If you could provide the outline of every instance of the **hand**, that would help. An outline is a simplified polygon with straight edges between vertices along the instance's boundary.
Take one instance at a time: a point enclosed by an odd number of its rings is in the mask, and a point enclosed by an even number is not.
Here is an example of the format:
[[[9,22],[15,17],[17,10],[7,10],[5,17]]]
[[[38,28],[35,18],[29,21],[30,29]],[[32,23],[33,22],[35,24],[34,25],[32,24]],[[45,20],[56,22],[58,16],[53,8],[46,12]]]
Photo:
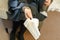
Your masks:
[[[44,4],[47,6],[49,6],[51,4],[51,0],[45,0]]]
[[[28,7],[23,7],[23,11],[24,11],[26,19],[27,18],[31,18],[29,19],[34,18],[32,16],[32,12],[30,8]]]

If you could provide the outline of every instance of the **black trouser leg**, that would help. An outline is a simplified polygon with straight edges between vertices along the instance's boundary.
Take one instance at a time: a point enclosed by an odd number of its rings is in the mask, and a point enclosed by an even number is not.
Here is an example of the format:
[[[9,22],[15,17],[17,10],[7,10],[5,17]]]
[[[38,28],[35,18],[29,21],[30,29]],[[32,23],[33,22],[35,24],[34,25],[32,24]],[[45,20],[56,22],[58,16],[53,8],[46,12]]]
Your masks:
[[[15,34],[19,26],[19,22],[15,21],[13,21],[13,25],[12,32],[10,34],[10,40],[15,40]]]
[[[24,21],[22,21],[24,20],[20,21],[20,32],[18,34],[18,40],[24,40],[24,34],[26,30],[25,26],[23,25]]]

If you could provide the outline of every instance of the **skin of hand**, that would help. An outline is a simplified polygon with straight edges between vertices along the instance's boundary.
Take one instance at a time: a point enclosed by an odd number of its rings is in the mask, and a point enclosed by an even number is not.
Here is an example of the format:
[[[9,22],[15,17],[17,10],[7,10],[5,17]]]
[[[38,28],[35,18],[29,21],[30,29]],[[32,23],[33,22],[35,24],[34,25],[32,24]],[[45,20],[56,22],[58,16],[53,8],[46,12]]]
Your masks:
[[[32,12],[30,8],[28,7],[23,7],[23,10],[25,14],[25,16],[28,20],[29,17],[30,19],[34,17],[32,17]]]
[[[44,4],[47,6],[49,6],[51,4],[51,0],[45,0]]]

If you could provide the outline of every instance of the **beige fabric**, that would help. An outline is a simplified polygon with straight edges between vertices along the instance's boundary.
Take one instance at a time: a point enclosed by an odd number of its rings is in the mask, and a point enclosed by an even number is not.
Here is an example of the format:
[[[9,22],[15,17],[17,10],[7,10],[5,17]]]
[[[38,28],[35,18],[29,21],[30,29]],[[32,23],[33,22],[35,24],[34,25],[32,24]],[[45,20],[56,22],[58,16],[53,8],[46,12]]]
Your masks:
[[[0,0],[0,10],[2,10],[6,11],[8,7],[8,0]]]
[[[6,11],[8,11],[8,0],[0,0],[0,18],[7,19],[7,16]]]

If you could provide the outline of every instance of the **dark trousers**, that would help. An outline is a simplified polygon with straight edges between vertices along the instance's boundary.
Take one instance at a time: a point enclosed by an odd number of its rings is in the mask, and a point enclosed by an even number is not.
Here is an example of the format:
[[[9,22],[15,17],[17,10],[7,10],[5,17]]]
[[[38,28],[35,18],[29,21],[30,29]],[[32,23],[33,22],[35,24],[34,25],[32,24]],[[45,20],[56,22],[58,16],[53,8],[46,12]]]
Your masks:
[[[19,20],[21,21],[13,21],[13,27],[12,31],[10,35],[10,40],[15,40],[15,35],[18,28],[20,28],[20,31],[18,33],[18,40],[24,40],[24,39],[23,35],[26,30],[26,29],[23,24],[24,22],[24,20]]]

